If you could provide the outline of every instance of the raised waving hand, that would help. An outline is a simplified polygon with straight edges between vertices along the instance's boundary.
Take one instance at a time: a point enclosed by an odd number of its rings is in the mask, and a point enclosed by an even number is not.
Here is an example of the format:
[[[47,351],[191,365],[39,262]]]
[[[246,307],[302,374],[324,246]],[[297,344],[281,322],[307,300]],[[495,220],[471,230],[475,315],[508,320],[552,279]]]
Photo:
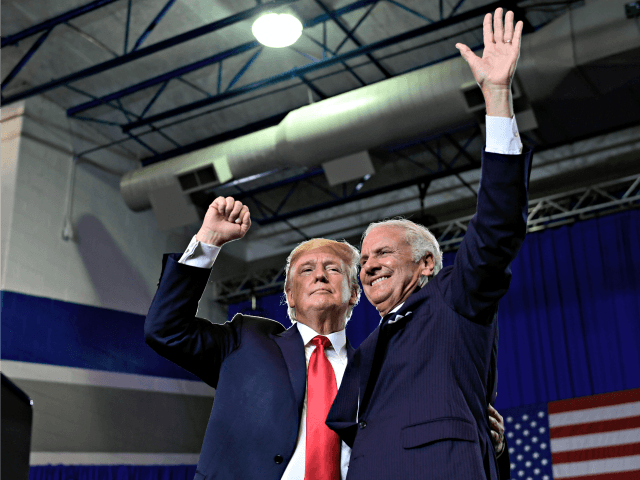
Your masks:
[[[503,8],[497,8],[493,17],[490,13],[485,16],[483,24],[484,50],[480,58],[469,47],[459,42],[455,45],[469,65],[476,81],[482,90],[485,98],[488,115],[499,116],[513,116],[510,91],[511,84],[519,56],[523,22],[519,21],[514,25],[514,15],[512,11],[507,12],[503,24]]]

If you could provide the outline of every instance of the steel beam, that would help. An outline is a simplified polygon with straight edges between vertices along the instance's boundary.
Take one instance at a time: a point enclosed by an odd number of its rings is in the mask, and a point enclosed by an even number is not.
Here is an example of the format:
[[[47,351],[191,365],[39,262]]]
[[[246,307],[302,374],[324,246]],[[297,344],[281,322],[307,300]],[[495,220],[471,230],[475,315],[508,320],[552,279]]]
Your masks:
[[[177,77],[222,61],[224,59],[243,53],[260,45],[258,41],[252,41],[233,48],[163,74],[104,96],[98,99],[74,106],[67,110],[67,114],[71,116],[109,101],[126,96],[155,85],[163,83],[168,80]],[[352,6],[355,5],[362,9],[365,6],[378,1],[379,0],[368,0],[364,2],[357,2],[332,12],[335,18],[345,14],[353,10]],[[318,24],[320,18],[326,18],[328,14],[323,14],[305,23],[305,28]],[[221,66],[217,76],[220,81]],[[355,77],[364,85],[366,84],[357,76]],[[11,96],[10,98],[5,99],[6,102],[13,101]],[[345,63],[345,68],[350,69]],[[218,94],[220,94],[220,88],[218,88]]]
[[[156,122],[241,95],[264,87],[272,85],[349,60],[392,45],[427,34],[438,29],[447,27],[485,14],[495,8],[505,6],[506,1],[497,1],[462,13],[458,15],[393,36],[333,57],[292,69],[277,75],[204,99],[195,102],[162,112],[153,116],[123,125],[123,132],[127,132],[145,125]]]
[[[329,15],[336,25],[345,33],[346,37],[352,41],[357,47],[361,47],[364,45],[355,37],[354,32],[350,31],[330,9],[320,0],[315,0],[316,4],[320,6],[327,15]],[[369,60],[379,69],[386,78],[391,78],[392,74],[384,67],[380,63],[371,53],[365,54]]]
[[[1,90],[4,90],[5,88],[21,70],[31,58],[39,48],[46,39],[50,33],[51,29],[44,32],[35,42],[28,51],[2,82],[1,86]]]
[[[104,96],[67,109],[67,116],[72,116],[84,111],[137,92],[156,85],[161,84],[173,79],[210,65],[221,62],[225,59],[238,55],[258,47],[260,45],[258,41],[252,41],[231,49],[224,51],[201,60],[160,75]]]
[[[245,126],[232,130],[198,141],[189,144],[148,158],[142,161],[142,165],[145,166],[178,156],[228,140],[261,130],[279,124],[289,112],[287,111],[261,120]]]
[[[41,32],[50,30],[57,25],[67,22],[72,19],[115,2],[116,0],[98,0],[71,10],[45,21],[35,25],[15,34],[2,38],[1,43],[2,49],[6,46],[13,45],[24,39]]]
[[[357,192],[344,198],[337,199],[278,215],[262,219],[255,218],[254,220],[260,225],[266,225],[286,220],[311,213],[375,196],[422,183],[475,169],[477,169],[477,164],[461,166],[450,170],[445,170],[435,173],[421,176],[394,184],[363,192]]]
[[[176,0],[169,0],[148,26],[138,39],[135,44],[131,51],[136,51],[141,44],[145,41],[148,36],[166,14],[171,7],[172,7]]]
[[[250,18],[264,10],[291,3],[298,0],[274,0],[192,30],[149,46],[73,73],[48,82],[3,99],[3,103],[9,103],[48,91],[68,83],[94,75],[177,45]]]

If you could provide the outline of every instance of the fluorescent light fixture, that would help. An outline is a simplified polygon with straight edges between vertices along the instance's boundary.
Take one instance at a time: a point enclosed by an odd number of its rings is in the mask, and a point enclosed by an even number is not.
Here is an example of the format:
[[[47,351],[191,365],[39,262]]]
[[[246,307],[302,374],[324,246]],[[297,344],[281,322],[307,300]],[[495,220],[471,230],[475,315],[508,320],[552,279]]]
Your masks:
[[[302,24],[295,16],[288,14],[282,14],[271,13],[260,16],[253,24],[252,31],[257,40],[264,45],[269,47],[278,48],[286,47],[295,43],[302,33]]]

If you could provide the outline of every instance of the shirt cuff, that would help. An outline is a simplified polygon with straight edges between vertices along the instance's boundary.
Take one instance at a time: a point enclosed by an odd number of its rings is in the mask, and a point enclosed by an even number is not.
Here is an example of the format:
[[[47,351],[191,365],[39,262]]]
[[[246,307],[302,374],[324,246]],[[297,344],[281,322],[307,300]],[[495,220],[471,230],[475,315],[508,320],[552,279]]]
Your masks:
[[[186,250],[179,260],[179,263],[200,268],[204,268],[211,269],[220,251],[220,247],[213,245],[206,244],[197,240],[195,234],[189,244]]]
[[[486,144],[485,151],[493,153],[512,155],[518,155],[522,153],[522,143],[519,134],[515,117],[509,118],[505,117],[485,116],[486,122]]]

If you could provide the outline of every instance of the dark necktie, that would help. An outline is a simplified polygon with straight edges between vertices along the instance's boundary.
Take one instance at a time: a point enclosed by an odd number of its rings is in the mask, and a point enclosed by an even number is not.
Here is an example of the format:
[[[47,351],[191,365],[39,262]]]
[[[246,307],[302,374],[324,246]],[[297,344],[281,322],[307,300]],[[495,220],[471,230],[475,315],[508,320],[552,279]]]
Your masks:
[[[306,450],[305,471],[305,480],[340,480],[340,440],[337,434],[326,426],[325,422],[329,411],[337,392],[337,385],[334,371],[325,354],[325,348],[331,345],[328,338],[323,336],[317,336],[311,340],[316,347],[310,358],[308,369],[307,400]]]

